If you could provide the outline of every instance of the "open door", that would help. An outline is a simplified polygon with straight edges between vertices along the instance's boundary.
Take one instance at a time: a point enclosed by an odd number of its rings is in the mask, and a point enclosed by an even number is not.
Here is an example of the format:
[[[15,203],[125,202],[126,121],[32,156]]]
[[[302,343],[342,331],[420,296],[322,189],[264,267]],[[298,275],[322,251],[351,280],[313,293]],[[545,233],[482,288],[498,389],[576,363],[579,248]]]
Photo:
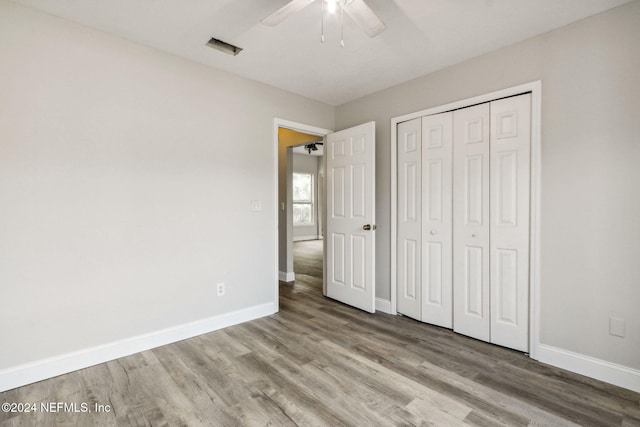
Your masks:
[[[326,296],[371,313],[375,312],[375,140],[375,122],[369,122],[355,127],[327,135],[327,143],[325,147],[327,214],[325,243],[326,247],[325,266]]]

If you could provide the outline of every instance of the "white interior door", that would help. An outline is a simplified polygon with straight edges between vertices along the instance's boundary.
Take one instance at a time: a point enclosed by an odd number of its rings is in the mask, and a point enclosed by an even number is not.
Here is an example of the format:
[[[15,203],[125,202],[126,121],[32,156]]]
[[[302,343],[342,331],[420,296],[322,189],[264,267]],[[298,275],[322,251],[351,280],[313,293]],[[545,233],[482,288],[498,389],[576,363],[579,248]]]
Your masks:
[[[453,328],[456,332],[486,341],[490,341],[490,263],[489,257],[490,235],[489,197],[490,181],[490,153],[489,126],[490,107],[489,103],[479,105],[454,111],[454,121],[453,212],[453,250],[454,312]]]
[[[531,94],[527,94],[491,102],[491,300],[491,342],[497,344],[527,352],[529,339],[529,233],[530,191],[530,140]]]
[[[421,125],[421,118],[401,123],[397,126],[398,156],[398,185],[397,268],[397,312],[407,316],[421,321],[421,244],[420,240],[422,215],[421,214],[422,195],[421,188],[421,168],[422,164],[421,155],[422,148]]]
[[[423,288],[421,317],[422,321],[451,329],[453,324],[452,287],[452,148],[453,112],[447,112],[422,118],[422,262],[422,278]]]
[[[326,238],[326,296],[372,313],[375,311],[375,122],[369,122],[355,127],[327,135],[326,150],[327,209]]]

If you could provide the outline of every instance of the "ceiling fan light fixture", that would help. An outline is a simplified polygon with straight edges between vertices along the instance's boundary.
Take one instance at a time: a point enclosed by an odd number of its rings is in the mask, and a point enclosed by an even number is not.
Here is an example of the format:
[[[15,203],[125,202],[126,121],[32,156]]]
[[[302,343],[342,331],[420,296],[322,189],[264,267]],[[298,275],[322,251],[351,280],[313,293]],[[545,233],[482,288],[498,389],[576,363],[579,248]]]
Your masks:
[[[327,4],[327,10],[329,14],[335,14],[335,13],[337,9],[338,0],[324,0]]]
[[[340,45],[344,47],[344,18],[345,12],[360,27],[362,28],[369,37],[375,37],[387,28],[380,19],[369,7],[364,0],[290,0],[287,4],[274,12],[260,22],[267,26],[274,26],[279,24],[290,15],[299,11],[315,2],[320,2],[321,22],[320,41],[325,42],[324,31],[324,25],[325,15],[335,15],[340,7],[340,28],[341,38]]]
[[[323,140],[317,140],[319,141],[314,141],[304,145],[304,149],[308,151],[308,152],[310,155],[312,151],[317,151],[320,149],[316,146],[319,145],[323,145]]]
[[[354,2],[354,0],[321,0],[321,43],[324,43],[325,39],[324,34],[324,14],[325,2],[327,5],[327,10],[329,15],[335,15],[338,5],[340,8],[340,29],[341,35],[340,46],[343,47],[345,46],[344,41],[344,11],[345,7]]]
[[[332,15],[336,13],[338,7],[344,8],[345,7],[352,3],[353,3],[354,0],[323,0],[327,5],[327,9],[328,13]]]

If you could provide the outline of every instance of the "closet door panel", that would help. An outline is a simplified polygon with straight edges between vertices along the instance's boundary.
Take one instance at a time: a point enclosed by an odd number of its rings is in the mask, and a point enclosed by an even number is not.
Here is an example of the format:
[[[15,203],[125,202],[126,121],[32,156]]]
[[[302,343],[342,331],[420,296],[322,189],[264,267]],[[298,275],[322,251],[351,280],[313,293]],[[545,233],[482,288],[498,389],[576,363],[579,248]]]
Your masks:
[[[421,286],[421,246],[422,194],[421,177],[422,173],[421,154],[421,118],[399,124],[397,129],[398,153],[398,202],[397,257],[397,312],[417,320],[421,319],[420,307],[422,291]]]
[[[452,255],[452,141],[453,112],[448,112],[422,118],[422,247],[422,306],[421,315],[422,321],[451,329],[453,324]]]
[[[531,95],[527,94],[491,102],[491,246],[491,342],[496,344],[528,352],[529,286],[530,157],[530,138]]]
[[[490,105],[487,103],[454,111],[453,120],[453,292],[454,306],[453,328],[456,332],[486,341],[490,341],[490,208],[489,204],[490,176]]]

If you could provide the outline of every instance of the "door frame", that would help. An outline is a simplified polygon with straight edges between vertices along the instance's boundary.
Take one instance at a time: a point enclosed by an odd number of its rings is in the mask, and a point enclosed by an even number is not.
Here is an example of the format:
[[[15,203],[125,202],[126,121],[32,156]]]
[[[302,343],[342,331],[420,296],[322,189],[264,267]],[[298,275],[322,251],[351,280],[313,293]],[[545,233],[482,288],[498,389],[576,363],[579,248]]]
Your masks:
[[[415,119],[424,116],[441,113],[524,93],[531,93],[531,177],[530,234],[529,313],[529,356],[537,360],[539,340],[540,310],[540,227],[541,175],[541,109],[542,82],[539,80],[431,108],[397,117],[391,118],[391,260],[390,279],[391,284],[390,307],[391,314],[397,314],[397,165],[397,127],[399,123]]]
[[[273,118],[273,138],[274,150],[273,154],[274,174],[274,190],[273,203],[275,214],[275,245],[274,262],[275,272],[274,276],[275,290],[275,300],[274,302],[275,312],[279,311],[279,283],[280,279],[279,256],[279,251],[280,247],[279,242],[280,235],[279,222],[280,205],[279,196],[279,135],[278,128],[284,128],[299,132],[318,136],[323,138],[328,134],[333,132],[333,130],[326,129],[315,126],[279,118]],[[286,250],[286,257],[293,256],[291,252]]]

